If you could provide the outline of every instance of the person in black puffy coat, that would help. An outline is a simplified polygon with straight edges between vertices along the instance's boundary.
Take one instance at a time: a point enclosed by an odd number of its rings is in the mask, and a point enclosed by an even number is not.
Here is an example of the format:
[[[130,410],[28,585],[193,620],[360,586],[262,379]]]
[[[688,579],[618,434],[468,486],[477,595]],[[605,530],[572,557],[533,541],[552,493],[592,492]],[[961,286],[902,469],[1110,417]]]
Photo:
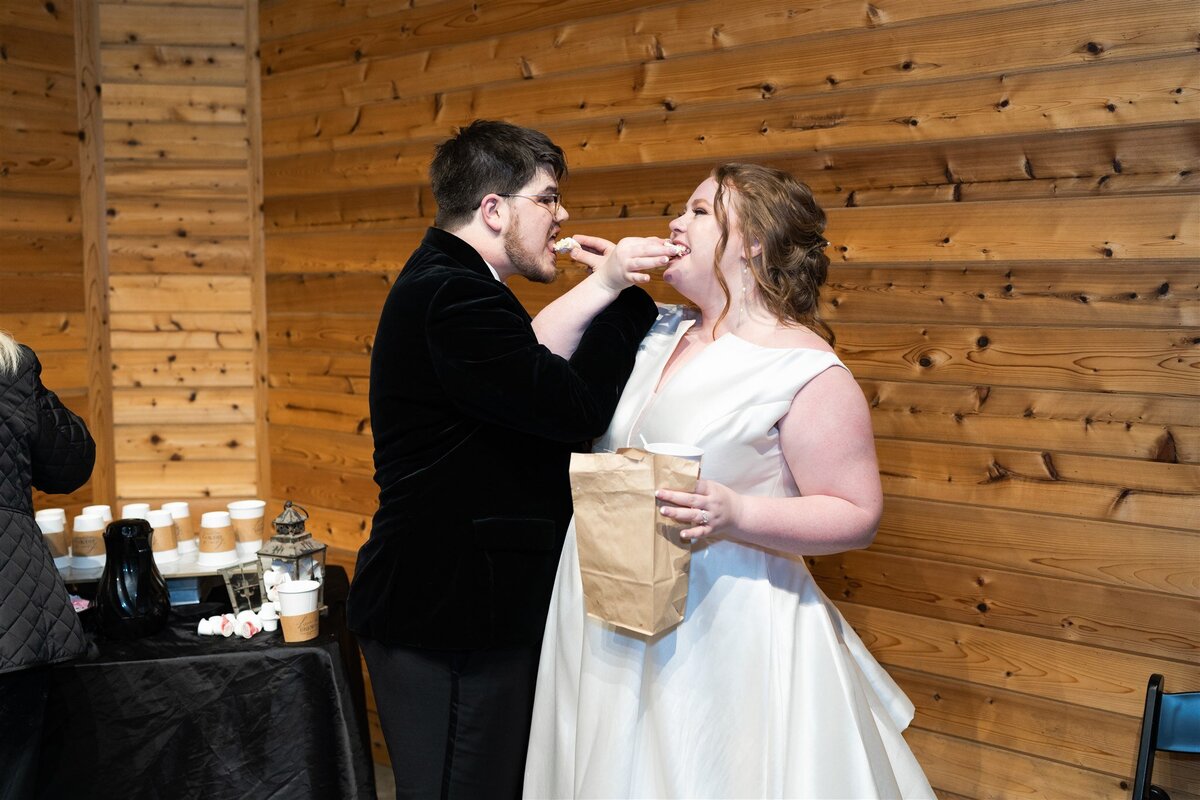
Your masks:
[[[40,382],[41,366],[34,352],[0,330],[0,799],[31,797],[47,697],[48,665],[80,656],[87,650],[84,632],[33,515],[31,486],[50,493],[69,493],[84,484],[90,477],[95,459],[95,445],[85,423]]]

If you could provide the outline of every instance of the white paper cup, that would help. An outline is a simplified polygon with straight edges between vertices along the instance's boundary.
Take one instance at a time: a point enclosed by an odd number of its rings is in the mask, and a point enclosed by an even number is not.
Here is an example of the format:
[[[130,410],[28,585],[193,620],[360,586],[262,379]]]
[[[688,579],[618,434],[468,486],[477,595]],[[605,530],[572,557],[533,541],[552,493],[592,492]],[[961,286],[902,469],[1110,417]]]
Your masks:
[[[105,520],[97,514],[84,513],[75,517],[73,521],[71,543],[71,567],[87,569],[104,566],[106,558],[103,535],[106,525]]]
[[[239,559],[246,560],[255,557],[262,544],[264,523],[265,501],[254,499],[231,502],[227,507],[235,533]]]
[[[223,567],[238,563],[235,536],[228,511],[213,511],[202,514],[199,535],[199,551],[196,564],[206,567]]]
[[[156,564],[164,564],[178,561],[179,555],[176,540],[176,532],[174,520],[170,512],[159,510],[148,511],[147,520],[151,524],[152,532],[151,542],[154,560]]]
[[[280,624],[283,630],[285,642],[302,642],[315,638],[319,631],[319,613],[317,609],[317,598],[320,582],[309,580],[299,580],[285,582],[275,588],[278,593],[280,608]]]
[[[162,510],[170,513],[175,521],[177,546],[180,554],[194,553],[199,548],[190,512],[188,502],[169,502],[163,504]]]
[[[308,613],[317,610],[317,602],[319,582],[312,580],[296,580],[280,584],[277,588],[281,605],[280,612],[281,616],[294,616]]]
[[[699,462],[702,458],[704,452],[701,448],[686,444],[666,442],[654,442],[643,445],[646,451],[657,455],[673,456]]]
[[[39,521],[46,518],[58,519],[65,530],[67,522],[66,510],[62,508],[47,508],[39,510],[35,513],[35,519]]]
[[[112,511],[110,505],[94,505],[86,506],[82,509],[81,514],[86,515],[92,514],[99,515],[106,524],[113,521]]]
[[[129,503],[123,505],[121,511],[121,518],[126,519],[147,519],[147,516],[150,511],[150,504],[146,503]]]
[[[70,536],[65,529],[64,519],[58,514],[50,513],[35,517],[37,523],[43,535],[43,539],[54,559],[55,566],[61,570],[71,566],[70,545]],[[62,511],[62,509],[54,509],[49,511]]]

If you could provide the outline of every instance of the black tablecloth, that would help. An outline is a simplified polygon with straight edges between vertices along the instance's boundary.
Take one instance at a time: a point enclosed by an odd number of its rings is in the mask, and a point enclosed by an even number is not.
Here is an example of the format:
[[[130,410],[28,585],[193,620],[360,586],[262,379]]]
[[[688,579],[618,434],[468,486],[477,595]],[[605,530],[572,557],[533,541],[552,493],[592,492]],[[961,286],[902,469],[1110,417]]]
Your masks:
[[[39,798],[240,798],[249,797],[374,798],[373,770],[369,753],[357,647],[343,625],[344,571],[331,569],[319,637],[307,643],[286,644],[280,631],[260,633],[251,639],[197,636],[197,619],[215,612],[214,607],[176,607],[169,626],[154,637],[128,642],[95,640],[87,659],[53,667],[39,773]]]

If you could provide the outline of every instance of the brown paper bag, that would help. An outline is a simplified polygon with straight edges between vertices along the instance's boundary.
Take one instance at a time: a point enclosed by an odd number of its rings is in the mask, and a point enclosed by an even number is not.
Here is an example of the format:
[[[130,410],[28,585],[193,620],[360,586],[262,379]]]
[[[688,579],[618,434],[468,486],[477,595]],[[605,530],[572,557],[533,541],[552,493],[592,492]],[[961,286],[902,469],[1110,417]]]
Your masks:
[[[587,613],[605,622],[646,635],[657,634],[681,622],[685,614],[691,546],[678,535],[689,525],[676,523],[660,515],[654,493],[657,487],[693,491],[701,468],[699,462],[671,456],[654,455],[632,447],[615,453],[573,454],[570,471],[581,576]]]

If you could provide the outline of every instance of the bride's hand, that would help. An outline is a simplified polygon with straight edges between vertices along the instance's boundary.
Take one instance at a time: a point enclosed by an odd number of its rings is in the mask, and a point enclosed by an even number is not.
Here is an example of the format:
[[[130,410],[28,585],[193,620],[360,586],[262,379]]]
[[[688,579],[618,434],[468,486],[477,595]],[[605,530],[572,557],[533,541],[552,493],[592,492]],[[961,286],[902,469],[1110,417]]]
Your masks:
[[[726,486],[715,481],[698,480],[694,494],[663,489],[656,491],[655,496],[661,502],[659,510],[662,515],[681,523],[693,526],[680,532],[683,539],[697,540],[716,532],[732,532],[737,530],[741,507],[741,496]]]
[[[572,249],[569,253],[571,259],[583,265],[596,274],[614,294],[633,284],[645,284],[651,279],[644,271],[667,266],[675,252],[668,241],[658,238],[626,237],[615,244],[608,240],[598,237],[574,234],[573,238],[580,244],[579,248]]]

